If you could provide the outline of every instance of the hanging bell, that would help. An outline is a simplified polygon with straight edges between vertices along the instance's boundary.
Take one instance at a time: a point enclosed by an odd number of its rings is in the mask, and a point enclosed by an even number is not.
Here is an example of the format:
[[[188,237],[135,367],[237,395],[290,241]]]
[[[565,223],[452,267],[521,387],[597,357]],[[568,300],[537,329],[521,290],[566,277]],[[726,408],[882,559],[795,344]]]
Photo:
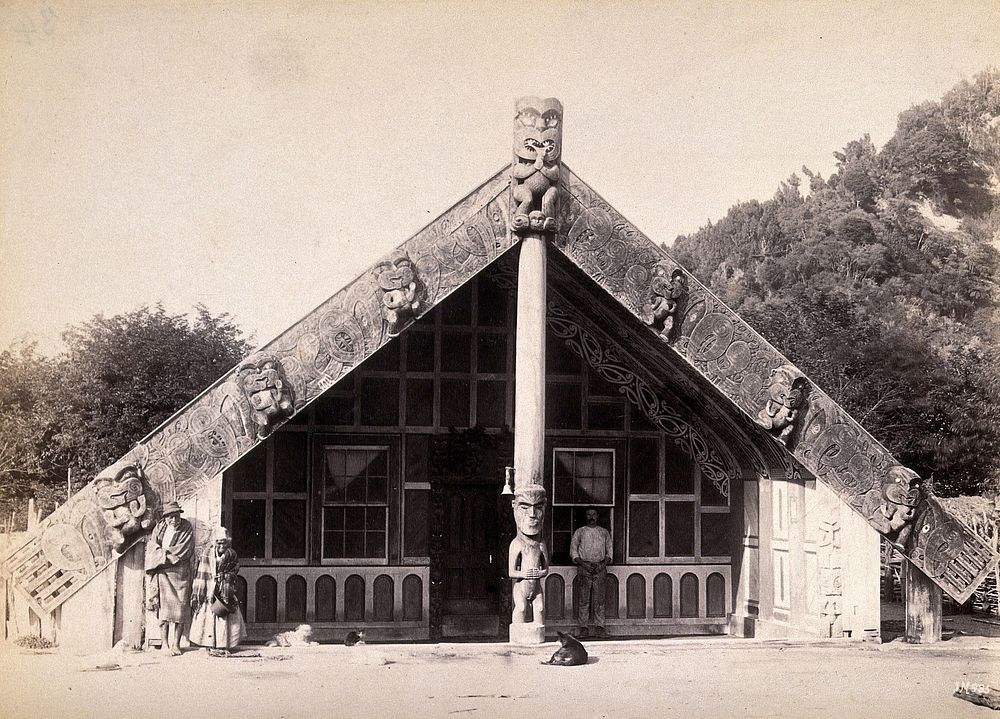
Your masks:
[[[514,477],[514,473],[515,471],[513,467],[507,466],[505,469],[505,481],[503,489],[501,493],[503,495],[513,495],[514,493],[513,489]]]

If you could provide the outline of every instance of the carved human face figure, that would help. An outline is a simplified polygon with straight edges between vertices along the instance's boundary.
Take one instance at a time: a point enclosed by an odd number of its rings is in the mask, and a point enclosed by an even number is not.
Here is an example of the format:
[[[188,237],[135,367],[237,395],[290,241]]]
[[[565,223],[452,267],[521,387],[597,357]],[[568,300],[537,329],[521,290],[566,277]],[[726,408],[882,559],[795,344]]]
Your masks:
[[[383,296],[383,303],[387,309],[395,310],[406,307],[413,301],[415,294],[412,287],[406,289],[390,290],[385,292]]]
[[[887,481],[885,487],[885,495],[888,500],[897,504],[909,507],[915,507],[919,501],[921,488],[921,479],[917,473],[905,467],[895,466],[890,469],[887,474]]]
[[[790,393],[788,388],[782,384],[774,383],[769,388],[769,395],[772,401],[780,405],[786,406]]]
[[[382,264],[376,271],[376,279],[380,288],[384,290],[397,290],[405,288],[416,282],[416,274],[412,262],[403,252],[395,254],[388,262]]]
[[[678,300],[688,292],[687,279],[680,270],[675,270],[671,277],[668,289],[668,295],[671,299]]]
[[[147,512],[147,501],[144,484],[138,470],[134,467],[127,467],[122,470],[112,479],[99,479],[97,483],[97,491],[98,501],[103,510],[112,510],[109,514],[109,523],[116,527],[131,520],[140,518]]]
[[[536,536],[542,532],[544,521],[544,514],[546,503],[546,495],[544,489],[539,487],[517,490],[512,501],[513,511],[516,525],[520,533],[527,536]]]
[[[385,315],[391,326],[390,330],[391,334],[398,329],[397,324],[415,314],[419,307],[417,275],[413,263],[405,253],[399,250],[387,261],[382,263],[376,270],[376,281],[382,293],[381,302],[386,311]]]
[[[122,551],[127,540],[143,529],[147,529],[154,524],[153,505],[154,500],[138,467],[134,466],[127,466],[117,472],[113,478],[99,477],[95,482],[98,503],[102,510],[102,515],[109,528],[108,537],[116,551]]]
[[[804,379],[796,376],[785,367],[779,367],[773,371],[768,391],[771,401],[790,409],[795,409],[800,406],[805,397],[806,383]]]
[[[650,285],[650,291],[653,296],[669,297],[670,293],[670,283],[668,279],[661,275],[657,275],[652,278]]]
[[[294,411],[294,401],[290,386],[285,379],[280,362],[275,356],[267,354],[253,355],[243,362],[238,369],[240,383],[255,414],[254,420],[259,425],[268,429],[273,422],[281,417],[290,416]]]
[[[554,98],[527,97],[519,100],[516,107],[514,142],[514,154],[530,164],[541,158],[548,164],[557,162],[561,154],[562,114],[562,105]]]

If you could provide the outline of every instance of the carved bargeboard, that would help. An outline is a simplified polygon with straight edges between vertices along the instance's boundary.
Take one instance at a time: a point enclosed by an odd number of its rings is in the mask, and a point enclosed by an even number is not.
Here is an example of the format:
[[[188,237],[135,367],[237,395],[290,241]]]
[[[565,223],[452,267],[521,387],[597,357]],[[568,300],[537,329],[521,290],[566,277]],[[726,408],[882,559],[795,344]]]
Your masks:
[[[730,477],[738,475],[738,469],[731,459],[720,456],[697,427],[699,423],[696,418],[679,409],[681,402],[671,402],[664,398],[662,389],[658,392],[639,369],[631,366],[623,359],[624,353],[610,337],[593,335],[594,330],[586,328],[587,320],[573,312],[572,305],[563,301],[550,301],[547,316],[548,325],[555,335],[559,338],[606,381],[612,384],[658,428],[698,464],[703,476],[711,481],[721,495],[728,498],[730,491]]]
[[[114,561],[137,535],[122,512],[136,508],[128,502],[110,507],[109,483],[127,467],[139,467],[149,483],[149,505],[188,498],[405,328],[509,249],[514,243],[508,233],[507,200],[510,172],[505,168],[323,304],[203,392],[57,510],[4,554],[0,567],[38,613],[49,613]],[[121,518],[126,532],[112,525]]]
[[[891,540],[904,545],[905,556],[959,602],[966,600],[999,558],[986,539],[954,519],[931,497],[919,497],[919,483],[908,480],[906,488],[892,489],[909,471],[831,399],[809,382],[808,396],[793,416],[780,419],[777,441],[784,439],[794,459],[835,490],[842,500]],[[662,337],[663,352],[674,352],[714,385],[753,421],[767,408],[772,376],[778,369],[795,367],[701,284],[688,275],[688,287],[681,308],[674,311],[671,337]],[[614,297],[640,321],[647,321],[655,278],[680,267],[668,254],[644,236],[564,165],[562,174],[565,191],[557,248]]]

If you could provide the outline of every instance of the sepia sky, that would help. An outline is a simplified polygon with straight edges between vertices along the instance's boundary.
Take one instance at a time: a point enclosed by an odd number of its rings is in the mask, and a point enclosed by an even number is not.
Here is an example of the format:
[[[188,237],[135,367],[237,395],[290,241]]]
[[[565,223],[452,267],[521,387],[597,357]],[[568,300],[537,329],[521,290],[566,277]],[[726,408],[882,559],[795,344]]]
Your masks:
[[[892,134],[898,113],[916,102],[938,98],[958,81],[1000,61],[1000,2],[579,2],[227,2],[0,0],[0,350],[16,339],[38,340],[43,350],[55,349],[61,329],[98,313],[113,314],[162,301],[169,311],[183,312],[202,302],[214,312],[229,311],[262,345],[510,161],[514,99],[525,94],[555,95],[565,106],[564,161],[646,234],[664,243],[720,217],[737,200],[770,198],[780,181],[805,165],[826,175],[833,167],[832,151],[867,132],[879,146]]]

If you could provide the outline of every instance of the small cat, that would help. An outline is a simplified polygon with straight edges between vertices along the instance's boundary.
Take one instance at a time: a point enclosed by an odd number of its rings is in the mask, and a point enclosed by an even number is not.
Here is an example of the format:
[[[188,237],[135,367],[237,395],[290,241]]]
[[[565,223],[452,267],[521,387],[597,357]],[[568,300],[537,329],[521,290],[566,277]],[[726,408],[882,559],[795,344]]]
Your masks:
[[[363,629],[358,631],[351,631],[346,634],[343,645],[348,646],[365,645],[364,637],[365,635]]]
[[[302,624],[297,626],[295,630],[288,631],[277,634],[267,642],[266,646],[271,647],[285,647],[314,646],[318,643],[311,640],[312,630],[311,626],[307,624]]]
[[[544,664],[566,666],[586,665],[588,661],[588,654],[582,643],[573,636],[563,632],[557,632],[561,647],[555,651],[555,652],[549,660],[540,662]]]

